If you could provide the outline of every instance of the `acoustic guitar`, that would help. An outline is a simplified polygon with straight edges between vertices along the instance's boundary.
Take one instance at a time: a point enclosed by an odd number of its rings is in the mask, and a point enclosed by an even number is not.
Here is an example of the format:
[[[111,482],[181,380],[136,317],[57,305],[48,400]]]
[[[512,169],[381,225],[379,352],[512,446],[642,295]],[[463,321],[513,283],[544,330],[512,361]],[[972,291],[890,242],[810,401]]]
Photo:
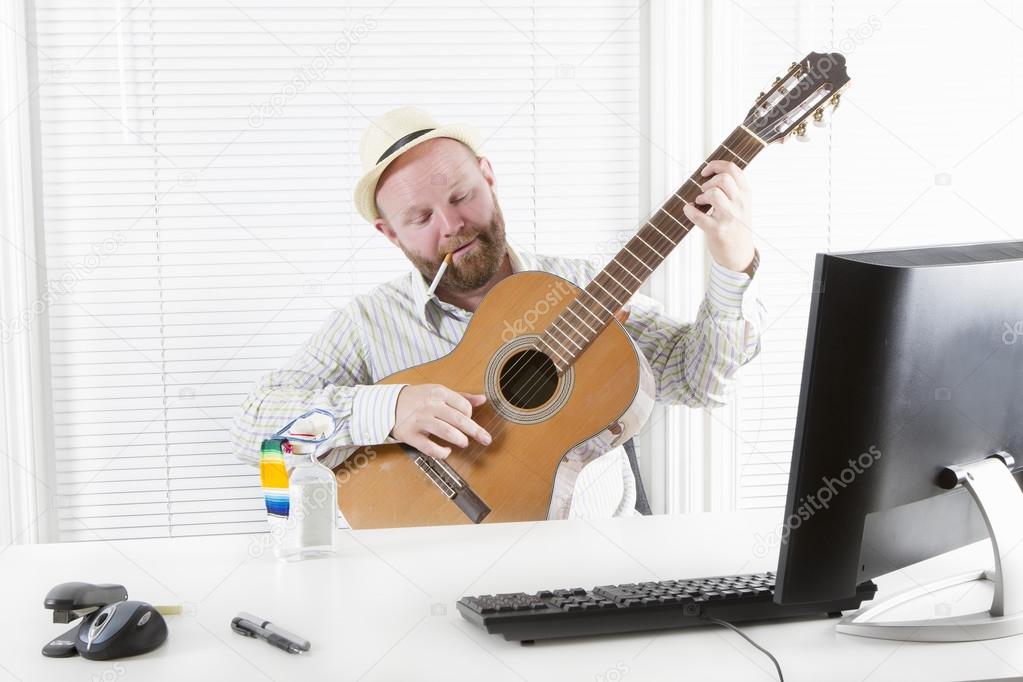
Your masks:
[[[608,429],[617,436],[611,445],[627,440],[641,424],[626,428],[641,380],[637,348],[615,315],[694,226],[681,209],[699,194],[703,163],[648,219],[584,290],[550,272],[524,271],[504,278],[483,298],[459,344],[446,356],[384,377],[377,384],[442,384],[454,390],[486,394],[487,400],[472,415],[494,438],[488,447],[472,441],[466,449],[453,446],[447,459],[434,459],[403,443],[360,447],[335,469],[339,509],[353,529],[538,520],[547,518],[556,471],[567,451]],[[826,107],[835,107],[849,82],[842,54],[813,52],[792,66],[759,96],[745,118],[706,160],[730,160],[743,169],[769,144],[805,134],[808,118],[821,123]]]

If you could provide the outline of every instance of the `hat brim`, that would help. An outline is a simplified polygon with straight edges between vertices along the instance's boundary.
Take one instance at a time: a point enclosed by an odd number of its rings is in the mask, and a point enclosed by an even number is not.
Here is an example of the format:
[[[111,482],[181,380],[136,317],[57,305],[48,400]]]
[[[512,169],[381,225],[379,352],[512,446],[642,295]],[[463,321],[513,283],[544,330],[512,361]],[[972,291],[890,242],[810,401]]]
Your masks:
[[[371,223],[380,217],[376,206],[375,195],[378,182],[382,174],[392,162],[402,154],[415,147],[430,140],[443,137],[457,140],[465,144],[477,154],[480,146],[478,132],[470,126],[462,124],[453,124],[436,128],[403,146],[393,152],[378,163],[357,182],[354,192],[354,204],[361,216]]]

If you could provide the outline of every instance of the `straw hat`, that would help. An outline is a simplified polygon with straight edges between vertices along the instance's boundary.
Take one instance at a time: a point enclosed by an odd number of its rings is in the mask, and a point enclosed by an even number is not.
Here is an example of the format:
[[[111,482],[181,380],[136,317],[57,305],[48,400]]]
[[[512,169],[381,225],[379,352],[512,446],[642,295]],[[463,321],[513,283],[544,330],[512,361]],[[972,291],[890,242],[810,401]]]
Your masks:
[[[375,200],[377,184],[382,174],[389,164],[406,151],[431,139],[442,137],[454,139],[464,143],[478,154],[479,140],[478,133],[470,126],[459,124],[440,126],[426,111],[413,107],[402,107],[387,112],[370,123],[364,132],[360,142],[359,149],[364,175],[357,183],[354,192],[355,207],[365,219],[372,223],[379,215]]]

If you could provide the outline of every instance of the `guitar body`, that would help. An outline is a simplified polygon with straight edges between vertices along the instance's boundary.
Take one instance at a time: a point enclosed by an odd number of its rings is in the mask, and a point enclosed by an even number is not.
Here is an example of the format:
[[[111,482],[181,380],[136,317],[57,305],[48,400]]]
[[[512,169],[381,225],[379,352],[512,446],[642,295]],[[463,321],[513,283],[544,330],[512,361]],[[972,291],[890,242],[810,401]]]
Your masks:
[[[810,53],[760,94],[744,120],[649,218],[584,290],[554,275],[535,271],[517,273],[502,280],[485,296],[457,348],[442,358],[387,376],[379,384],[442,384],[454,390],[487,395],[487,402],[472,415],[495,439],[488,447],[471,441],[466,449],[454,447],[447,460],[435,460],[404,444],[361,447],[335,469],[340,510],[353,528],[369,528],[537,520],[547,518],[557,468],[568,450],[609,428],[617,437],[608,445],[614,447],[636,432],[650,411],[649,395],[654,379],[621,325],[613,316],[695,226],[684,210],[686,205],[703,206],[697,199],[706,180],[701,172],[711,160],[745,167],[770,143],[805,134],[807,120],[823,121],[824,107],[837,108],[840,94],[849,83],[844,56],[838,53]]]
[[[444,460],[490,509],[482,522],[532,521],[547,518],[556,471],[566,452],[604,430],[627,412],[636,397],[640,380],[640,364],[637,351],[625,329],[616,321],[604,327],[566,373],[558,375],[544,355],[535,350],[534,339],[582,290],[562,278],[545,272],[529,271],[507,276],[484,297],[458,345],[448,355],[382,378],[377,384],[442,384],[454,390],[487,395],[487,401],[471,415],[494,438],[488,447],[473,441],[464,449],[451,445],[451,454]],[[360,447],[334,470],[338,484],[338,506],[350,526],[355,529],[458,524],[473,522],[416,463],[404,443]]]

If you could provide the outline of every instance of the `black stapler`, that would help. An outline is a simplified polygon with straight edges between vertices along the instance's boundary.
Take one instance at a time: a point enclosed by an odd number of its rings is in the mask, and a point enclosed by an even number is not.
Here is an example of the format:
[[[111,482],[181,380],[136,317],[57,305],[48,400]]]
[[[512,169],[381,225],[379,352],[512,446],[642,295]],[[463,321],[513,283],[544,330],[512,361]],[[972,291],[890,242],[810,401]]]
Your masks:
[[[51,589],[44,599],[44,607],[53,611],[53,622],[67,624],[94,612],[110,604],[126,600],[128,596],[124,586],[115,584],[94,584],[82,582],[69,582],[60,584]],[[80,622],[63,634],[47,643],[42,650],[43,656],[54,657],[67,657],[76,655],[75,641],[77,633],[81,625]]]

